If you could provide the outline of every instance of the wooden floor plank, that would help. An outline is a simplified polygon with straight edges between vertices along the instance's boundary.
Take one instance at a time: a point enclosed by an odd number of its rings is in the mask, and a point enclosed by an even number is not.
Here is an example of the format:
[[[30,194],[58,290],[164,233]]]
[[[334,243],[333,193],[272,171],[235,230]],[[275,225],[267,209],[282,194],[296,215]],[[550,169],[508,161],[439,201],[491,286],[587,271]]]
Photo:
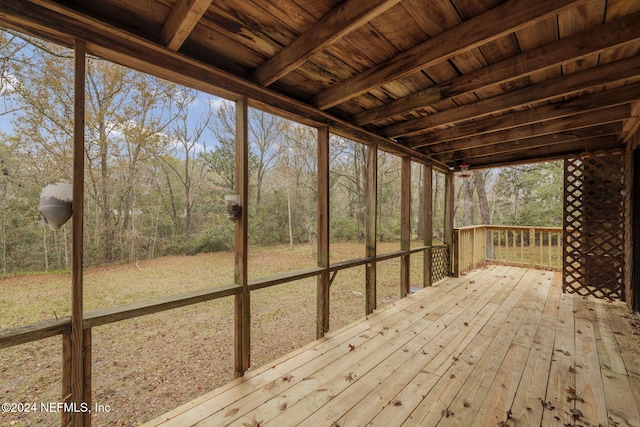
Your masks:
[[[637,348],[640,348],[640,336],[636,330],[631,326],[631,315],[625,305],[621,304],[612,304],[607,307],[607,311],[615,339],[617,343],[627,371],[640,376],[640,353]]]
[[[554,425],[558,422],[565,423],[571,423],[569,412],[558,408],[565,408],[567,390],[575,388],[575,372],[576,368],[575,357],[575,340],[574,295],[562,294],[560,300],[559,312],[555,336],[554,347],[552,355],[546,394],[540,403],[543,407],[542,425]],[[575,407],[572,403],[569,407]]]
[[[150,422],[145,426],[253,426],[371,426],[392,427],[401,426],[563,426],[567,425],[640,426],[640,336],[624,303],[614,303],[562,293],[560,274],[513,267],[495,266],[472,272],[461,278],[452,278],[419,292],[285,356]]]
[[[388,378],[398,376],[408,379],[416,375],[420,368],[410,363],[412,357],[430,347],[436,347],[444,342],[454,334],[457,340],[463,340],[465,329],[469,328],[463,325],[469,322],[475,313],[488,303],[487,294],[493,294],[491,286],[486,286],[488,292],[477,292],[465,299],[458,302],[438,319],[404,346],[397,348],[393,354],[388,354],[386,348],[377,349],[375,356],[350,364],[355,367],[354,372],[349,372],[353,377],[351,381],[347,381],[342,377],[337,378],[335,383],[323,384],[319,387],[330,389],[333,397],[330,401],[324,402],[314,399],[306,398],[306,406],[302,410],[293,405],[270,422],[282,426],[284,422],[296,424],[299,420],[302,425],[321,425],[327,421],[329,425],[356,404]],[[315,412],[314,415],[303,421],[298,419],[301,413]],[[333,365],[328,369],[335,369]],[[368,372],[365,368],[371,368]]]
[[[627,373],[624,361],[622,357],[610,323],[605,304],[594,304],[596,318],[594,324],[594,330],[600,365],[601,369],[612,371],[616,373],[623,374]]]
[[[515,426],[527,427],[540,425],[543,411],[541,401],[546,395],[549,371],[554,348],[556,324],[558,320],[561,291],[561,284],[553,282],[544,308],[522,376],[511,407],[511,423]]]
[[[409,415],[407,411],[411,406],[410,401],[403,401],[404,394],[402,392],[408,384],[415,383],[421,384],[421,389],[424,394],[428,391],[427,384],[435,384],[435,380],[440,377],[437,373],[429,372],[428,368],[430,364],[438,364],[437,360],[443,360],[450,361],[459,349],[466,346],[484,326],[498,306],[494,304],[488,303],[488,297],[479,300],[462,313],[455,321],[450,323],[432,340],[410,356],[405,363],[386,377],[384,381],[377,383],[373,389],[366,396],[362,396],[362,389],[355,387],[352,394],[358,403],[350,409],[343,411],[344,415],[338,419],[338,424],[363,425],[370,421],[380,412],[388,407],[393,407],[396,418],[402,411],[397,410],[399,406]],[[321,425],[321,421],[326,421],[314,414],[304,425]],[[339,404],[344,404],[342,397]]]
[[[608,413],[609,425],[640,427],[640,416],[630,381],[628,376],[610,372],[603,371],[603,381],[606,392],[605,397]]]
[[[506,414],[509,409],[529,352],[529,346],[525,346],[514,344],[519,331],[526,333],[524,326],[529,315],[529,320],[537,322],[545,301],[541,301],[537,316],[535,308],[535,294],[547,294],[539,291],[538,282],[541,273],[530,269],[521,279],[520,287],[525,290],[520,297],[503,326],[491,343],[489,349],[478,362],[472,374],[467,380],[451,404],[456,415],[442,419],[438,426],[461,425],[496,425],[501,421],[506,420]],[[488,408],[492,409],[486,413],[481,413]],[[477,416],[481,416],[479,420],[474,422]],[[498,375],[502,369],[503,377]]]
[[[513,402],[524,372],[527,361],[532,351],[535,337],[549,293],[551,282],[551,275],[537,274],[531,278],[530,287],[535,290],[530,300],[526,303],[527,307],[525,316],[512,342],[492,384],[491,384],[484,400],[477,411],[470,425],[482,426],[489,425],[494,425],[511,420]],[[528,293],[522,297],[527,298]]]
[[[607,425],[608,420],[605,396],[601,391],[604,387],[602,378],[601,365],[598,354],[595,330],[595,304],[593,298],[575,300],[575,327],[576,357],[575,390],[568,390],[567,399],[574,399],[575,405],[572,415],[576,421],[583,423],[587,422],[593,425]]]
[[[475,339],[478,333],[499,307],[497,304],[488,303],[469,324],[469,333],[462,342],[451,340],[443,346],[437,345],[425,351],[424,365],[417,375],[410,380],[401,390],[385,403],[384,407],[371,419],[368,425],[377,426],[399,425],[411,416],[416,407],[422,402],[440,380],[443,374],[438,369],[434,369],[434,365],[440,365],[444,362],[433,361],[437,356],[450,364],[455,362],[453,358],[458,356],[464,348],[468,346],[471,338]],[[449,379],[455,378],[455,374],[447,373]],[[348,417],[343,421],[352,421]],[[478,351],[477,357],[482,353]],[[365,401],[362,410],[366,405]]]
[[[478,360],[484,360],[486,364],[495,363],[494,359],[487,361],[483,358],[491,344],[502,339],[502,335],[515,334],[518,324],[516,320],[516,316],[522,316],[522,309],[512,316],[515,307],[527,287],[515,287],[521,280],[524,270],[517,271],[513,269],[509,272],[517,272],[517,277],[508,275],[501,277],[508,281],[502,286],[510,292],[505,292],[506,298],[494,298],[490,301],[502,301],[500,307],[469,345],[458,354],[454,355],[455,359],[448,363],[446,370],[439,369],[431,372],[441,374],[441,379],[436,385],[425,397],[422,404],[416,408],[403,425],[436,425],[436,420],[453,416],[449,412],[455,413],[452,403],[462,387],[466,385],[468,380],[477,368]],[[504,358],[497,352],[495,359]],[[460,402],[459,407],[464,408],[464,402]]]
[[[456,287],[438,300],[430,300],[423,304],[415,303],[407,309],[354,337],[349,340],[342,339],[341,335],[336,335],[334,339],[342,342],[341,346],[335,347],[326,354],[280,375],[264,386],[268,395],[262,398],[257,398],[252,394],[247,394],[246,390],[241,391],[238,398],[232,402],[224,401],[231,409],[225,412],[218,412],[200,419],[207,424],[214,425],[229,424],[236,421],[241,425],[245,422],[248,414],[250,419],[256,418],[265,422],[280,414],[284,405],[289,418],[289,423],[298,418],[290,415],[295,408],[296,413],[303,414],[339,394],[345,385],[344,376],[351,374],[357,378],[402,346],[418,332],[428,327],[432,322],[454,316],[456,312],[464,309],[456,295],[471,295],[481,286],[481,282],[471,284],[466,281],[459,281],[460,287]],[[361,358],[363,362],[357,370],[331,376],[331,372],[342,372],[357,363]],[[303,405],[311,402],[311,406],[300,407],[299,400],[304,400]],[[181,419],[180,422],[193,423],[192,419]],[[264,394],[264,390],[256,389],[255,394]],[[317,378],[325,378],[325,383],[318,383]],[[222,405],[219,399],[211,405]],[[418,324],[413,324],[415,318],[421,319]],[[479,277],[490,273],[479,272]],[[324,376],[326,372],[330,373],[328,379]],[[319,396],[314,390],[322,390]],[[293,400],[291,396],[300,396]],[[282,381],[285,376],[288,381]],[[471,300],[464,299],[470,304]],[[355,350],[351,351],[352,345]]]

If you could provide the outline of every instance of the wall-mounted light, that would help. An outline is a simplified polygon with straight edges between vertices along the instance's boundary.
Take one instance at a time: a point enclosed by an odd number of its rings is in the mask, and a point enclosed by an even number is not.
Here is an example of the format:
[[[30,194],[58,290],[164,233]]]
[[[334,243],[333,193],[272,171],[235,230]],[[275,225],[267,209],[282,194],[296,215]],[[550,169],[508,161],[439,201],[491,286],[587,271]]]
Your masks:
[[[42,189],[40,199],[39,210],[43,223],[53,229],[58,230],[65,223],[69,220],[72,214],[72,204],[73,188],[72,184],[64,182],[57,183],[48,185]]]
[[[460,167],[460,172],[461,172],[460,176],[461,178],[465,178],[469,177],[469,164],[461,164]]]
[[[242,211],[241,203],[241,199],[239,195],[225,195],[225,201],[228,219],[234,222],[238,221],[240,219]]]

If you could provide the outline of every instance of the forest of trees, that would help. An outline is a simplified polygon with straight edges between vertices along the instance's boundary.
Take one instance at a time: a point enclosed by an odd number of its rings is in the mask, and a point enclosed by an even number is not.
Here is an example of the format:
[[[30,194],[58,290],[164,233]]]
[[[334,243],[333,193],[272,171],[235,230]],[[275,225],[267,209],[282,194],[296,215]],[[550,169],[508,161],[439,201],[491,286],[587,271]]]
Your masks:
[[[234,193],[234,103],[94,58],[88,58],[86,86],[85,265],[90,266],[163,256],[227,250],[232,246],[233,224],[227,219],[223,196]],[[73,83],[73,51],[7,31],[0,34],[0,227],[0,276],[20,272],[68,269],[70,261],[70,223],[56,233],[44,227],[38,215],[39,194],[44,185],[72,179]],[[250,245],[309,244],[316,232],[316,130],[252,108],[250,112],[250,196],[249,217]],[[456,178],[456,225],[499,224],[561,226],[562,164],[557,162],[473,172],[467,179]],[[332,135],[330,145],[331,233],[333,241],[356,241],[364,239],[366,146]],[[400,239],[400,158],[379,151],[378,189],[379,240],[388,241]],[[413,164],[412,217],[415,238],[421,237],[421,167]],[[434,172],[434,236],[442,236],[444,175]]]

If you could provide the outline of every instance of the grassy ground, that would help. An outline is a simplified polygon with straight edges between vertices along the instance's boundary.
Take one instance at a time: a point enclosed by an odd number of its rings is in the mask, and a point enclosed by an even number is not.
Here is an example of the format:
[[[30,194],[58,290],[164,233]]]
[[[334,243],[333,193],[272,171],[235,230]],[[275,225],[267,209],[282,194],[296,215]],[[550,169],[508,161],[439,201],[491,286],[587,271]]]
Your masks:
[[[92,332],[93,382],[93,402],[111,407],[109,413],[93,413],[93,423],[97,426],[134,426],[153,418],[232,379],[233,375],[233,297],[222,299],[95,328]],[[216,253],[185,257],[168,257],[131,264],[89,269],[85,272],[85,310],[91,310],[199,288],[230,284],[233,277],[233,253]],[[262,365],[315,339],[316,279],[308,279],[251,292],[252,326],[252,368]],[[57,402],[61,400],[61,337],[52,338],[0,351],[0,401],[5,402]],[[4,329],[70,314],[70,274],[40,274],[7,278],[0,281],[0,328]],[[364,316],[364,266],[338,272],[331,288],[331,329],[336,329]],[[303,245],[291,249],[287,247],[250,248],[250,278],[261,277],[314,265],[315,255],[310,246]],[[378,306],[382,307],[399,298],[399,258],[378,264]],[[0,413],[0,425],[59,425],[59,414],[38,413]],[[364,256],[364,244],[341,243],[332,245],[332,262]],[[422,256],[413,256],[411,286],[422,286]],[[398,242],[379,245],[379,253],[399,250]]]

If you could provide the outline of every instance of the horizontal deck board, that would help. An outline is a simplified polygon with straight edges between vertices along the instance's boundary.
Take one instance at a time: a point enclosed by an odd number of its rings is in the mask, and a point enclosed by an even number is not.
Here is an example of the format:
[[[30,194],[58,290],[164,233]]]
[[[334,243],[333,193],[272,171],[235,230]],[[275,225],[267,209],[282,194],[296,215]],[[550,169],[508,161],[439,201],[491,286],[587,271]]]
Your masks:
[[[396,426],[501,425],[561,425],[572,421],[573,414],[582,414],[580,421],[594,425],[618,422],[622,425],[640,426],[640,372],[640,349],[625,305],[561,293],[559,273],[506,266],[490,266],[458,278],[450,278],[417,293],[264,366],[250,371],[245,375],[148,423],[146,427],[167,425],[242,426],[258,423],[262,426]]]

